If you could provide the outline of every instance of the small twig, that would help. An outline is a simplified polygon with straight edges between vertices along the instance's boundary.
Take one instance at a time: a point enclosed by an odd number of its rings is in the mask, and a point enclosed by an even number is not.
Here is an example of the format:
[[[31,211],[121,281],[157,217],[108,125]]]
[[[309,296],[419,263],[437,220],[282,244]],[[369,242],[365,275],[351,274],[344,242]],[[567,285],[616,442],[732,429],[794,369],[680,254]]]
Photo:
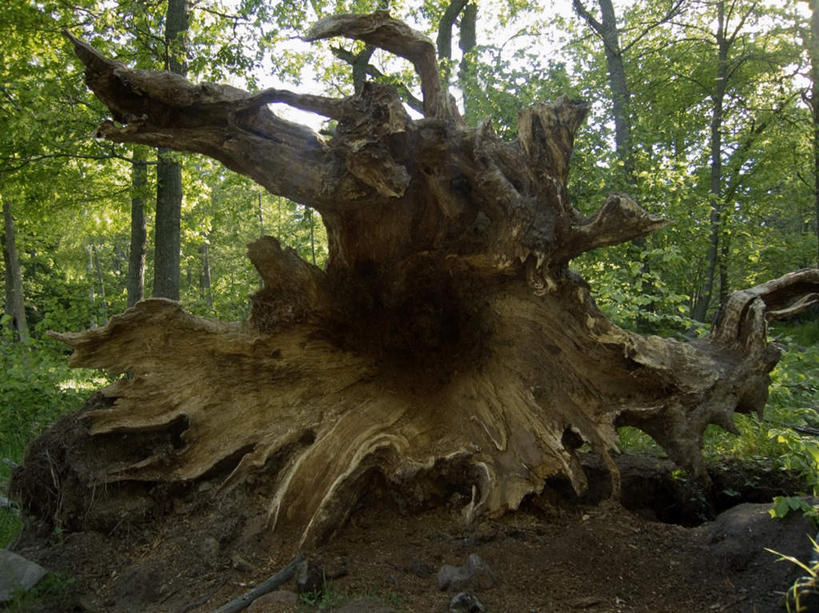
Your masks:
[[[6,465],[13,469],[18,467],[19,465],[15,462],[12,460],[8,458],[2,458],[1,462]]]
[[[290,563],[278,572],[267,579],[256,587],[214,611],[214,613],[235,613],[244,609],[259,597],[272,591],[292,578],[296,572],[298,566],[305,558],[300,552]]]

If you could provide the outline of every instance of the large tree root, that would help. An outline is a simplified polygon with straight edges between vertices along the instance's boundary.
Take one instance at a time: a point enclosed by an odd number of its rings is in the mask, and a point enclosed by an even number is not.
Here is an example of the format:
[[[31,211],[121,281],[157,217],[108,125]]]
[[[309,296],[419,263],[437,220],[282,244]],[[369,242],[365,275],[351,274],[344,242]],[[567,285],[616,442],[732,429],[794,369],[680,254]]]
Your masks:
[[[301,325],[273,335],[193,317],[169,300],[149,300],[112,319],[106,328],[56,336],[76,348],[71,364],[130,373],[104,391],[114,406],[85,414],[92,434],[140,432],[184,426],[177,444],[145,449],[143,459],[126,464],[112,462],[96,477],[100,483],[125,480],[177,481],[194,480],[226,462],[234,467],[223,483],[226,489],[256,473],[275,480],[275,493],[269,507],[271,527],[300,532],[304,540],[323,536],[341,524],[374,471],[419,500],[432,495],[433,474],[474,488],[474,497],[463,514],[498,514],[517,507],[525,495],[541,491],[548,476],[566,474],[579,492],[585,489],[585,478],[574,449],[585,441],[611,466],[615,492],[617,475],[608,453],[616,448],[616,425],[635,425],[652,435],[678,464],[704,475],[699,451],[702,433],[709,422],[731,429],[733,411],[761,411],[767,398],[768,374],[780,354],[765,338],[766,317],[793,313],[819,298],[819,270],[805,270],[733,295],[710,337],[687,344],[657,337],[645,338],[616,327],[596,311],[584,286],[566,282],[544,297],[505,288],[483,298],[482,310],[493,326],[467,360],[410,367],[339,349],[319,327]]]
[[[250,322],[240,327],[194,317],[172,302],[150,299],[113,318],[104,328],[56,336],[76,349],[71,363],[124,375],[104,392],[112,406],[83,415],[94,438],[118,435],[144,442],[142,453],[111,457],[82,478],[101,485],[114,482],[183,483],[226,471],[222,492],[251,480],[268,482],[270,527],[311,541],[339,527],[375,474],[416,501],[430,498],[449,484],[461,484],[473,495],[463,511],[465,519],[512,510],[556,473],[567,475],[578,492],[587,486],[575,452],[585,442],[610,467],[615,495],[619,476],[609,454],[616,448],[616,426],[632,424],[651,434],[676,462],[701,476],[704,472],[699,450],[702,433],[709,422],[731,429],[733,411],[761,411],[767,396],[768,375],[779,354],[766,340],[766,320],[791,314],[819,300],[819,270],[803,270],[733,295],[709,337],[689,344],[631,333],[615,326],[596,309],[585,283],[569,270],[569,260],[587,251],[644,236],[669,224],[615,193],[591,216],[573,207],[567,186],[571,148],[589,105],[565,98],[520,111],[515,141],[503,142],[488,123],[466,127],[439,77],[433,42],[381,11],[368,15],[345,15],[322,20],[307,34],[310,40],[343,35],[406,57],[421,77],[424,118],[412,119],[392,87],[367,82],[354,97],[335,99],[271,89],[253,94],[223,85],[195,85],[171,73],[131,70],[68,34],[91,87],[115,118],[100,125],[99,135],[112,141],[141,143],[208,154],[277,193],[319,210],[327,227],[330,254],[326,271],[307,264],[269,238],[251,244],[249,254],[265,283],[254,297]],[[306,127],[280,120],[266,104],[280,101],[338,121],[329,141]]]

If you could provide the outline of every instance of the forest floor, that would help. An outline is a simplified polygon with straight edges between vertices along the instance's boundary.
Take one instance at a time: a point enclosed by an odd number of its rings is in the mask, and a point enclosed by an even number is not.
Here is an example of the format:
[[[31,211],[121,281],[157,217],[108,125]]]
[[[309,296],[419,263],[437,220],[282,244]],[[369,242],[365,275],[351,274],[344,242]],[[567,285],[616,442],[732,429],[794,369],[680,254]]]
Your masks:
[[[773,520],[768,513],[771,497],[799,487],[785,472],[766,470],[762,464],[723,461],[710,466],[713,487],[706,492],[661,458],[623,455],[619,459],[624,485],[622,504],[605,500],[606,480],[603,469],[589,458],[590,493],[582,499],[573,498],[564,482],[551,482],[544,495],[527,501],[519,511],[465,527],[459,520],[461,501],[456,493],[449,503],[421,512],[403,513],[374,487],[372,497],[356,507],[347,524],[325,546],[303,552],[325,571],[323,593],[303,594],[297,604],[256,603],[251,611],[446,612],[455,593],[438,590],[437,573],[443,565],[463,566],[470,554],[477,554],[490,568],[495,581],[480,581],[469,589],[489,612],[660,612],[679,613],[721,611],[763,613],[782,610],[783,594],[799,574],[797,566],[781,560],[766,547],[808,561],[812,553],[810,538],[816,531],[801,514]],[[172,612],[212,611],[288,564],[294,550],[268,534],[261,517],[248,511],[249,499],[208,497],[207,482],[180,494],[164,511],[141,522],[124,521],[108,530],[56,530],[29,523],[12,549],[66,578],[60,589],[43,595],[28,606],[34,611]],[[283,590],[296,590],[291,581]]]

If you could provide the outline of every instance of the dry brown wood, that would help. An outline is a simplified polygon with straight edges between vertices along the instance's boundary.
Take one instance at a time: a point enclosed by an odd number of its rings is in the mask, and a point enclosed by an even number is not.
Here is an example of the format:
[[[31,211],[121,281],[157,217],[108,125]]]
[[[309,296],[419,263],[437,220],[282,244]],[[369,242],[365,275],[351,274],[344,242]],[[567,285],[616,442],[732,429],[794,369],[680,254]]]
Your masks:
[[[222,492],[253,477],[273,482],[269,510],[271,528],[302,535],[302,542],[327,536],[341,524],[375,474],[412,506],[460,487],[474,495],[463,511],[465,519],[516,509],[526,495],[543,490],[547,476],[564,473],[581,492],[587,483],[576,454],[579,443],[586,442],[610,466],[614,494],[619,480],[611,455],[616,449],[618,425],[635,425],[653,436],[676,462],[702,477],[701,437],[709,422],[731,429],[734,411],[761,411],[767,397],[768,374],[780,354],[766,339],[767,320],[792,314],[819,300],[819,269],[803,270],[733,295],[709,337],[686,343],[619,329],[596,308],[586,283],[567,268],[571,259],[584,251],[629,240],[663,228],[668,222],[644,211],[629,196],[613,194],[595,215],[584,216],[573,206],[566,185],[572,146],[588,106],[566,98],[521,111],[516,141],[502,141],[487,122],[471,129],[449,111],[439,80],[423,75],[427,117],[412,120],[393,89],[369,82],[350,100],[334,101],[187,83],[166,74],[130,70],[72,38],[90,86],[124,125],[105,124],[100,135],[115,140],[165,145],[211,155],[273,191],[320,210],[327,228],[330,258],[325,271],[312,266],[268,238],[252,244],[248,252],[264,281],[247,324],[234,325],[193,317],[172,301],[148,300],[111,319],[105,328],[56,336],[73,347],[72,364],[131,374],[104,391],[114,406],[84,415],[93,434],[145,432],[185,426],[177,444],[148,448],[137,462],[113,459],[97,480],[197,480],[217,466],[232,466]],[[406,56],[425,74],[434,68],[433,44],[383,13],[366,16],[344,16],[322,22],[308,37],[350,36]],[[330,141],[277,118],[261,102],[286,99],[338,118],[338,127]]]

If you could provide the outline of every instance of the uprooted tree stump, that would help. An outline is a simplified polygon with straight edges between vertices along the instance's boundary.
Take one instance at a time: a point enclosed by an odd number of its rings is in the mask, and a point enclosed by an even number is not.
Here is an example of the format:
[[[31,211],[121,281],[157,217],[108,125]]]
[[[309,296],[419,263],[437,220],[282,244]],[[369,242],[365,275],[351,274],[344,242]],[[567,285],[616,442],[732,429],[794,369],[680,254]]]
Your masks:
[[[766,321],[794,313],[819,300],[819,270],[804,270],[732,295],[709,337],[688,343],[630,332],[617,327],[596,308],[585,282],[569,270],[569,260],[587,251],[635,239],[669,223],[646,212],[626,195],[612,194],[596,214],[586,217],[573,207],[566,187],[574,136],[587,112],[587,104],[565,98],[520,112],[516,141],[501,141],[487,121],[476,128],[465,126],[439,76],[434,45],[427,38],[381,11],[368,15],[342,15],[319,21],[306,39],[348,36],[408,58],[421,78],[424,117],[412,119],[393,88],[370,82],[354,97],[335,99],[271,89],[252,94],[225,85],[195,85],[172,73],[131,70],[68,34],[86,69],[86,82],[114,115],[98,129],[101,138],[205,153],[280,195],[319,210],[327,227],[330,255],[325,271],[309,264],[268,237],[249,245],[249,256],[265,283],[253,297],[250,321],[239,326],[195,317],[170,300],[147,300],[113,318],[104,328],[57,336],[75,349],[71,364],[128,374],[103,391],[112,406],[84,414],[91,436],[173,431],[173,437],[154,437],[139,459],[111,457],[92,477],[97,482],[187,482],[228,466],[222,492],[261,474],[273,484],[269,508],[270,526],[313,540],[339,527],[374,474],[421,499],[432,495],[442,480],[461,482],[474,494],[462,511],[467,519],[516,509],[526,495],[542,490],[547,477],[561,473],[581,492],[586,480],[575,451],[585,442],[609,465],[615,494],[619,475],[609,453],[616,448],[616,426],[633,425],[650,434],[680,466],[702,475],[701,437],[709,422],[733,431],[733,412],[762,411],[778,350],[766,341]],[[338,121],[329,141],[303,126],[281,120],[267,106],[277,101]]]

